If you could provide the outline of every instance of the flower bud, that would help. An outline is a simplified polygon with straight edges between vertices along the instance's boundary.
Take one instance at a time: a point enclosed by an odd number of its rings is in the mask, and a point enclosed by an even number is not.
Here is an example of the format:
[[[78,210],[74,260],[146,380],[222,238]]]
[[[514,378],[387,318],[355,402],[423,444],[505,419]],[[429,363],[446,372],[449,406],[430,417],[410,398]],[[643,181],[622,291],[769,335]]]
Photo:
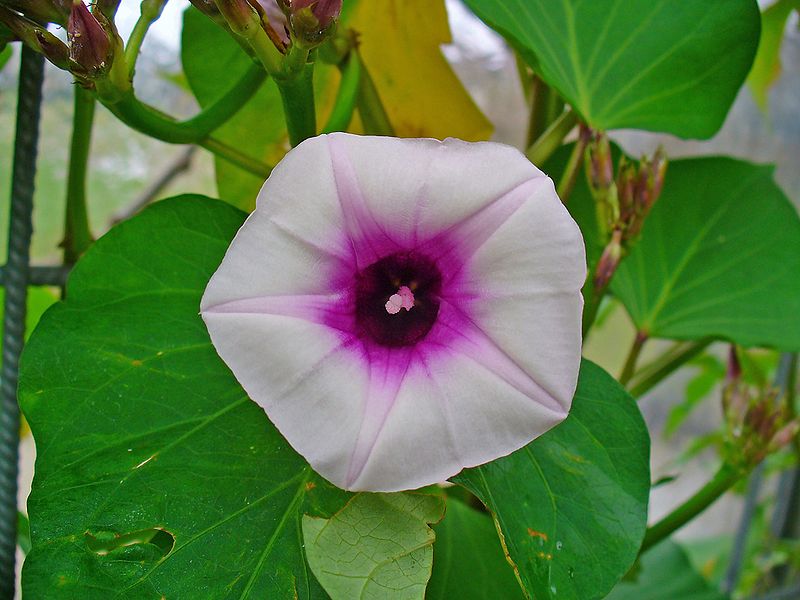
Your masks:
[[[594,285],[597,290],[605,289],[612,277],[622,257],[622,231],[616,228],[612,233],[611,240],[606,246],[598,262],[595,272]]]
[[[107,70],[111,63],[113,52],[113,46],[109,34],[94,14],[90,12],[82,0],[74,0],[67,27],[68,37],[70,45],[70,57],[76,65],[90,77]]]
[[[620,162],[616,182],[620,211],[620,222],[623,227],[627,228],[631,226],[635,217],[635,192],[637,175],[637,171],[635,165],[629,162],[624,155],[620,158]]]
[[[64,43],[42,26],[0,4],[0,22],[8,28],[14,36],[31,48],[42,54],[51,62],[58,67],[68,71],[70,67],[69,50]]]
[[[774,434],[769,444],[769,452],[777,451],[791,442],[797,435],[800,430],[800,421],[794,419],[785,425]]]
[[[647,214],[660,195],[663,185],[667,165],[667,161],[663,150],[660,146],[651,159],[643,158],[641,164],[639,176],[639,181],[637,182],[636,197],[637,205],[642,218]]]
[[[607,136],[601,132],[595,132],[593,135],[588,147],[590,183],[592,187],[598,190],[608,189],[614,182],[613,173],[613,165],[609,141]]]
[[[342,6],[342,0],[290,0],[290,7],[293,13],[309,7],[322,29],[327,28],[333,21],[337,20],[341,12]]]
[[[317,46],[324,41],[332,29],[341,12],[342,6],[342,0],[280,0],[284,10],[288,16],[290,28],[297,43],[309,47]]]
[[[40,24],[55,23],[61,25],[66,25],[71,5],[70,0],[0,0],[0,3],[20,13],[26,17]]]

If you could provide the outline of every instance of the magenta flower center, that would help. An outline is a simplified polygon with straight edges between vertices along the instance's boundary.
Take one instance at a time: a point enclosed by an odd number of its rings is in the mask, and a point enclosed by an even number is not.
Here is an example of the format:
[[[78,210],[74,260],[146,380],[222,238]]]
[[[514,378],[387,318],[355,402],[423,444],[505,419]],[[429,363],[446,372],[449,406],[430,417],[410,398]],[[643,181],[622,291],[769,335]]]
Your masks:
[[[442,276],[436,264],[426,256],[413,252],[399,252],[382,258],[367,267],[357,274],[355,285],[355,318],[360,332],[382,346],[397,347],[412,345],[425,337],[433,326],[439,313]]]

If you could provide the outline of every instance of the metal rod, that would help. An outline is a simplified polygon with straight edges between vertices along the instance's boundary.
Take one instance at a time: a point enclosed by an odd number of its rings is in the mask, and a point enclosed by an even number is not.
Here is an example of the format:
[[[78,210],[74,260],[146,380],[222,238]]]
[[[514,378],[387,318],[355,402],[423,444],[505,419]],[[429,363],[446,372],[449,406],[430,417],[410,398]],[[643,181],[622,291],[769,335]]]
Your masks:
[[[68,266],[33,266],[29,267],[28,276],[28,286],[45,286],[62,287],[65,285],[70,269]],[[8,265],[0,266],[0,285],[6,285]]]
[[[0,398],[0,599],[13,600],[15,592],[15,560],[17,525],[18,453],[20,418],[17,393],[19,359],[24,340],[27,291],[29,276],[29,253],[32,228],[32,209],[44,64],[43,56],[23,45],[20,71],[11,192],[8,250],[8,260],[5,270],[5,299],[3,321],[3,342]]]

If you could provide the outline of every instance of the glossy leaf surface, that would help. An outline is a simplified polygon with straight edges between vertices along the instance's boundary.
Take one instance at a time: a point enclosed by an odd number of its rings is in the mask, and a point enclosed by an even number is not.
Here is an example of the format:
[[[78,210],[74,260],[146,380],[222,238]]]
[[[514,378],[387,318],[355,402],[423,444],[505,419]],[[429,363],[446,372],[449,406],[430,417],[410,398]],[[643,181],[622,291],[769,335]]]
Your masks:
[[[728,597],[715,589],[699,574],[694,570],[685,552],[677,543],[667,540],[652,548],[642,557],[640,567],[635,576],[635,581],[619,583],[608,597],[608,600],[675,600],[724,600]]]
[[[183,598],[325,597],[304,562],[300,524],[303,513],[328,516],[343,506],[347,496],[317,477],[275,430],[261,409],[249,400],[213,348],[198,313],[201,293],[245,215],[220,201],[198,196],[185,196],[158,203],[100,238],[75,268],[67,287],[67,300],[47,311],[26,347],[21,368],[20,399],[38,447],[36,476],[28,503],[33,548],[26,561],[23,576],[26,596],[54,598],[164,597]]]
[[[448,600],[455,597],[461,600],[493,600],[500,598],[507,600],[522,600],[524,596],[511,566],[505,557],[494,523],[488,514],[479,512],[453,497],[448,497],[445,518],[434,527],[435,534],[433,571],[426,592],[426,600]]]
[[[533,68],[567,100],[590,125],[598,129],[633,128],[668,132],[682,137],[708,138],[719,129],[752,63],[759,37],[759,14],[755,0],[657,0],[465,0],[475,13],[513,43]]]
[[[650,483],[649,474],[649,439],[644,421],[633,399],[604,370],[584,360],[570,415],[564,422],[519,451],[481,467],[466,470],[453,479],[477,495],[492,512],[503,534],[510,558],[515,563],[521,580],[529,595],[538,599],[563,598],[584,600],[603,597],[633,564],[645,530]]]
[[[796,210],[773,180],[773,168],[727,158],[716,157],[673,161],[669,167],[663,193],[647,219],[639,242],[620,266],[612,284],[612,292],[623,301],[637,327],[651,336],[678,339],[724,338],[746,346],[765,346],[788,350],[800,349],[800,222]]]

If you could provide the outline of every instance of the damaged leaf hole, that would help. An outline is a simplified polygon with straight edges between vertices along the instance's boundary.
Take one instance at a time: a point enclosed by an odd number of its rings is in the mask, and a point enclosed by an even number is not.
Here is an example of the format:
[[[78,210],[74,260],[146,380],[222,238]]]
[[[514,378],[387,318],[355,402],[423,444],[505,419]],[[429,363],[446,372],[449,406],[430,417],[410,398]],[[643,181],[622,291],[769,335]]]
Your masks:
[[[128,551],[141,551],[141,559],[159,560],[168,556],[174,548],[175,539],[172,534],[164,529],[156,527],[120,534],[110,531],[103,531],[93,534],[87,531],[84,535],[87,548],[99,556],[105,556],[115,551],[121,550]]]

